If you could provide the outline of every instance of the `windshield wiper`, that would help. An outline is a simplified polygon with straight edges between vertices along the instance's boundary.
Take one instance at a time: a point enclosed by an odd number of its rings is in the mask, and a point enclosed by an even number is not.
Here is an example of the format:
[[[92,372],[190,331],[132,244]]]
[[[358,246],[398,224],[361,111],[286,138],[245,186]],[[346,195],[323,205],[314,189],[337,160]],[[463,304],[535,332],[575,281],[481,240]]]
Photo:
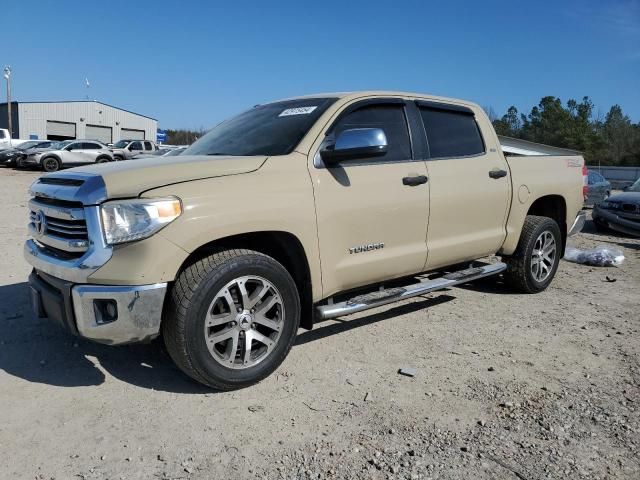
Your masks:
[[[222,152],[215,152],[211,153],[207,153],[208,156],[236,156],[238,155]]]

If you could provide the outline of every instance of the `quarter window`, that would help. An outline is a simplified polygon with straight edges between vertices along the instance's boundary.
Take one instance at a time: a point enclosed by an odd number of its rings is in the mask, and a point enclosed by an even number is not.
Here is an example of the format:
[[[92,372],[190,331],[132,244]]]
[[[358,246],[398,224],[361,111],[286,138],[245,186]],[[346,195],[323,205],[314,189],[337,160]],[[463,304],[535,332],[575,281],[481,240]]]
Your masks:
[[[395,104],[366,105],[340,118],[333,128],[335,139],[343,130],[359,128],[381,128],[386,134],[388,145],[388,151],[384,156],[376,157],[371,161],[404,161],[412,159],[410,139],[403,105]]]
[[[420,111],[426,132],[431,158],[460,157],[480,154],[485,152],[484,144],[477,124],[473,115],[469,113],[450,110],[442,110],[434,108],[421,107]]]

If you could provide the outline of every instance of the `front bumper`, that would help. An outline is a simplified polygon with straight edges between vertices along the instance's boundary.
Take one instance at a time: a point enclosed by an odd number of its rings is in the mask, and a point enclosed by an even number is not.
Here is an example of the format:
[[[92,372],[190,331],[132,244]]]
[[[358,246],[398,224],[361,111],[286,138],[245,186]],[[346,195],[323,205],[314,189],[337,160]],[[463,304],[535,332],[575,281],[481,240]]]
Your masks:
[[[32,305],[35,313],[40,317],[47,317],[59,324],[71,333],[97,342],[114,345],[147,341],[159,336],[163,307],[168,283],[162,283],[147,285],[125,286],[75,284],[52,276],[35,269],[29,278]]]
[[[632,236],[640,236],[640,214],[624,213],[624,217],[611,210],[603,209],[597,206],[595,206],[592,215],[594,221],[604,225],[613,230]]]
[[[586,220],[586,212],[584,211],[580,211],[577,215],[575,220],[572,226],[567,235],[568,236],[572,236],[580,232],[583,228],[585,224]]]

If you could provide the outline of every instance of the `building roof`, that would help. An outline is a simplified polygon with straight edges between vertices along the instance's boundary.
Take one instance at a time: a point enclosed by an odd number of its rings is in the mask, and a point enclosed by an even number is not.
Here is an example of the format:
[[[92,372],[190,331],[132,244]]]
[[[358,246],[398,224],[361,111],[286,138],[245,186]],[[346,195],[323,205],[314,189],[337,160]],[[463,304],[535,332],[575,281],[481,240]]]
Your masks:
[[[10,103],[15,104],[38,104],[42,103],[44,104],[67,103],[87,103],[98,104],[102,105],[119,110],[139,116],[153,120],[157,122],[157,119],[152,117],[128,110],[115,106],[94,100],[74,100],[52,101],[15,101],[15,100]],[[1,102],[0,105],[6,105],[8,102]]]

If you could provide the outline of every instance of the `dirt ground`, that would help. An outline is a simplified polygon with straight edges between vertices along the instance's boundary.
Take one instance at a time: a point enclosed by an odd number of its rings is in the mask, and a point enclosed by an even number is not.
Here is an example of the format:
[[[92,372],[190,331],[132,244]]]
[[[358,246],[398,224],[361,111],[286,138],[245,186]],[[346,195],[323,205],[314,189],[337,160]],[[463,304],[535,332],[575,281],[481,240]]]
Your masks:
[[[289,479],[298,478],[447,479],[640,478],[640,351],[639,334],[640,240],[596,234],[591,224],[569,243],[577,247],[612,246],[622,249],[627,259],[620,268],[596,268],[562,262],[556,279],[545,293],[526,296],[511,293],[495,279],[414,299],[337,321],[324,322],[311,331],[300,331],[296,345],[278,372],[255,387],[230,393],[214,393],[190,381],[175,368],[159,342],[140,346],[110,347],[93,344],[70,336],[32,314],[28,302],[26,279],[30,269],[21,256],[25,237],[27,188],[38,174],[0,168],[0,479]],[[418,370],[414,378],[397,374],[405,366]]]

